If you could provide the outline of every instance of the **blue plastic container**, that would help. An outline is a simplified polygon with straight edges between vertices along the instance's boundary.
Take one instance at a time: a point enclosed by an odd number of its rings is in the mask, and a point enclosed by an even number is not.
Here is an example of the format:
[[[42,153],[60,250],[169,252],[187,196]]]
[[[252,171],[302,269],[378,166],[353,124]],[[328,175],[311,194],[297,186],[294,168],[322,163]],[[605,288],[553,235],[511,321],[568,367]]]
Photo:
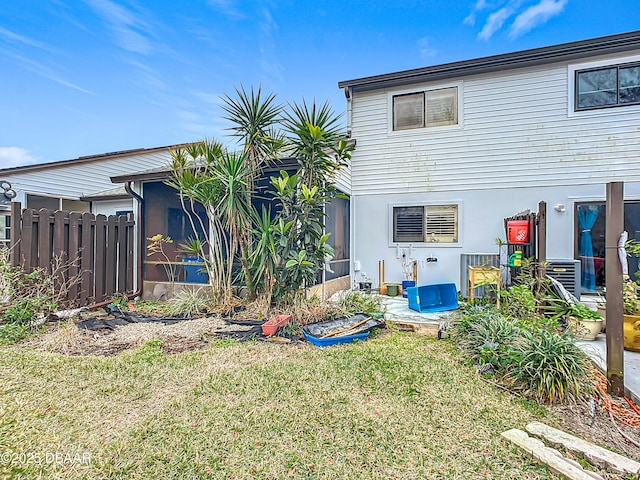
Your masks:
[[[208,275],[204,269],[204,263],[203,259],[196,257],[185,257],[183,261],[184,262],[185,278],[185,283],[209,283]]]
[[[406,281],[402,281],[402,295],[405,299],[406,298],[408,297],[407,290],[410,287],[415,287],[415,281],[411,280],[404,280]]]
[[[369,332],[360,333],[354,335],[323,338],[314,337],[303,330],[303,334],[306,340],[315,345],[321,347],[344,343],[348,343],[352,342],[356,340],[365,340],[369,336]]]
[[[421,312],[432,312],[452,310],[456,309],[458,305],[457,289],[455,283],[444,283],[440,284],[425,285],[416,287],[407,288],[409,308]]]

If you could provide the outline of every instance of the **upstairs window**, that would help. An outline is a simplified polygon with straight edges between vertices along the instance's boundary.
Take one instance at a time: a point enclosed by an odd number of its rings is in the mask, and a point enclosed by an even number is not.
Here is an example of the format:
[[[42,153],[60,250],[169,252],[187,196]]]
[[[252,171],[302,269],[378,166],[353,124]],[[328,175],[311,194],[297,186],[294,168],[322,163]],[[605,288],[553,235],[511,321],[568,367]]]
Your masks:
[[[458,205],[429,205],[427,206],[411,206],[393,207],[393,243],[458,243]]]
[[[393,131],[458,124],[458,92],[457,87],[446,88],[393,96]]]
[[[585,110],[618,106],[640,104],[640,64],[625,64],[593,69],[576,71],[576,110]]]

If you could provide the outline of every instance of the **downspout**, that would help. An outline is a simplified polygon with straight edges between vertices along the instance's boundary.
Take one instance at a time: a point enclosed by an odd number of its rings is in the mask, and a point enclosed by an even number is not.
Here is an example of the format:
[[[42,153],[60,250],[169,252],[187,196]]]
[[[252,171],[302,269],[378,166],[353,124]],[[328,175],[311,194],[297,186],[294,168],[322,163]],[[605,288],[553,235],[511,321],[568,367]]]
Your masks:
[[[143,269],[142,260],[145,247],[145,238],[144,234],[145,228],[145,221],[143,213],[144,201],[143,197],[132,189],[132,183],[131,181],[124,184],[125,190],[129,195],[137,201],[137,220],[138,226],[137,230],[138,236],[138,254],[136,260],[136,267],[137,273],[136,280],[137,290],[132,295],[133,297],[141,295],[143,284],[142,273]]]
[[[131,189],[131,181],[124,184],[125,191],[133,198],[137,201],[138,245],[138,254],[136,260],[136,285],[138,288],[132,293],[126,295],[127,299],[132,299],[141,295],[142,291],[142,255],[145,247],[144,236],[144,218],[143,214],[144,198]],[[89,310],[95,310],[107,306],[114,301],[110,299],[101,302],[95,303],[89,306]]]
[[[356,229],[355,212],[355,206],[352,183],[351,179],[352,175],[350,173],[349,178],[350,184],[349,207],[350,213],[349,217],[350,229],[350,235],[349,242],[350,244],[349,267],[351,287],[352,289],[356,278],[356,273],[354,269],[354,263],[356,258],[357,258],[355,246]],[[347,136],[350,140],[352,136],[352,87],[345,87],[344,92],[347,103]]]

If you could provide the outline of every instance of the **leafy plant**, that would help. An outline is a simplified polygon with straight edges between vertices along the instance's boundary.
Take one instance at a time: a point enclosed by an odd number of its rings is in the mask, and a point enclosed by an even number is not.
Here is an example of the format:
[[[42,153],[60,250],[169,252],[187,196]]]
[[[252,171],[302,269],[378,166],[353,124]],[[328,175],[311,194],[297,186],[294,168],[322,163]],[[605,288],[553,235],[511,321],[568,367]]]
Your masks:
[[[170,258],[166,250],[167,246],[173,244],[173,240],[169,237],[165,237],[161,234],[157,234],[147,238],[147,258],[155,254],[159,254],[163,260],[162,266],[165,272],[173,290],[174,284],[177,279],[175,260]]]
[[[569,336],[543,330],[532,332],[524,330],[522,334],[521,341],[515,344],[511,356],[510,366],[507,371],[508,378],[527,396],[532,397],[541,402],[558,403],[574,402],[583,396],[591,393],[590,370],[590,362],[584,353]]]

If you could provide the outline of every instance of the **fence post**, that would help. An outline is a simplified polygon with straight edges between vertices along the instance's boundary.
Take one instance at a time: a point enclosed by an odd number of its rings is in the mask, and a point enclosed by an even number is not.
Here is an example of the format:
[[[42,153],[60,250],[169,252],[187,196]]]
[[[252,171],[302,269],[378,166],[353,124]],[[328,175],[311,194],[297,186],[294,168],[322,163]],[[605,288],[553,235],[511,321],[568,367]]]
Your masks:
[[[20,261],[21,257],[20,252],[21,245],[20,238],[21,240],[22,212],[21,203],[17,201],[13,201],[11,204],[11,215],[10,238],[10,262],[12,266],[20,266]]]

